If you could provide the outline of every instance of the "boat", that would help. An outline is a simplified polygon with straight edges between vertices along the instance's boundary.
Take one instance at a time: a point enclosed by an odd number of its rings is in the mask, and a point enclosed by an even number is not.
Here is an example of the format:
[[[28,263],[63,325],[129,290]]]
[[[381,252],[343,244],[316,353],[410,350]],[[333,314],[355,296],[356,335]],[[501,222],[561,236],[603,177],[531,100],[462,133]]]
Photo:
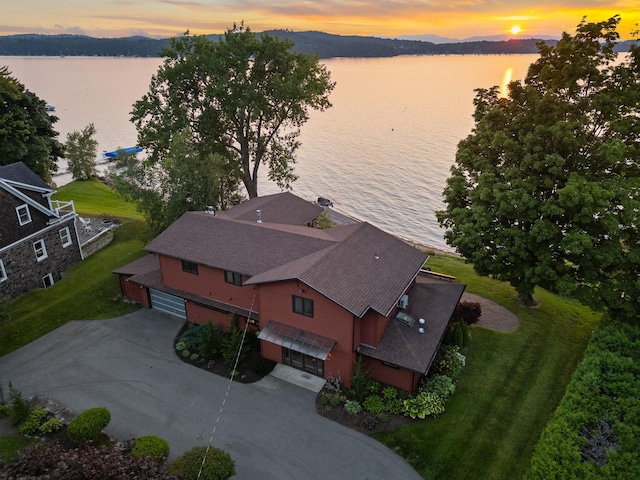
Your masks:
[[[104,157],[111,159],[115,159],[122,155],[126,155],[135,154],[142,152],[142,148],[135,146],[137,147],[130,147],[107,152],[108,151],[104,151]]]
[[[45,107],[45,111],[50,112],[56,111],[55,110],[55,106],[51,105],[46,105]]]
[[[324,207],[333,207],[333,204],[331,200],[327,198],[323,197],[318,197],[317,204]]]

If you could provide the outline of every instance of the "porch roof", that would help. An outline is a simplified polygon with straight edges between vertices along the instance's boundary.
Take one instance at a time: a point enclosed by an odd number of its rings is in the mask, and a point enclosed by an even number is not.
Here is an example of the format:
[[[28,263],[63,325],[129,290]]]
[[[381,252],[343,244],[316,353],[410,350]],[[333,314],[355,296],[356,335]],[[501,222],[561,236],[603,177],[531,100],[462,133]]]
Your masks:
[[[271,320],[262,329],[258,337],[260,339],[322,360],[326,360],[329,354],[336,342],[336,340],[299,329],[294,327]]]

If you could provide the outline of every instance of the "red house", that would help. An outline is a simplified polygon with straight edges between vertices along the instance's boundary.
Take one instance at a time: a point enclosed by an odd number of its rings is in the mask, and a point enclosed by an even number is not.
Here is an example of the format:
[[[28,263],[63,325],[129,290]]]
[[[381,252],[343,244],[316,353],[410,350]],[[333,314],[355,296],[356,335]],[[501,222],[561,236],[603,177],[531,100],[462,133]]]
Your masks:
[[[323,209],[287,192],[253,199],[224,212],[188,212],[146,246],[149,255],[115,271],[120,277],[124,296],[147,307],[160,309],[195,323],[214,322],[224,327],[229,325],[230,312],[257,331],[264,357],[325,378],[331,374],[349,385],[355,359],[361,356],[373,379],[409,391],[414,390],[421,377],[429,370],[448,324],[464,290],[464,285],[434,279],[420,273],[428,255],[364,221],[325,229],[310,228]]]

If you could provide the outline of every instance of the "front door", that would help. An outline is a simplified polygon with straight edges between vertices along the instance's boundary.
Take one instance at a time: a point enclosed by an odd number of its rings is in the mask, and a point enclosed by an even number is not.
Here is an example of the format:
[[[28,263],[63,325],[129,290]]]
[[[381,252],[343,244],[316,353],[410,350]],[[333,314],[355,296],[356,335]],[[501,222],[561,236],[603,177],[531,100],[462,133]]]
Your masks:
[[[282,347],[282,363],[296,369],[305,371],[307,372],[324,378],[324,361],[287,348]]]

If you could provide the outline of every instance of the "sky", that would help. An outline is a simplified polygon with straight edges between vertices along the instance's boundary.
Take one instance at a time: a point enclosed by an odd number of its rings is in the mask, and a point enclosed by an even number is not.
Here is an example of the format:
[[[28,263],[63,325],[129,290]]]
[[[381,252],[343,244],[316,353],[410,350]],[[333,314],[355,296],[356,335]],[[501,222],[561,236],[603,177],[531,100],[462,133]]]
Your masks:
[[[599,22],[619,13],[623,19],[618,31],[623,39],[629,39],[640,20],[640,0],[402,0],[392,1],[370,0],[282,0],[275,2],[267,0],[66,0],[62,2],[49,0],[0,0],[0,35],[33,33],[46,34],[79,34],[105,38],[139,35],[155,38],[164,38],[183,34],[187,29],[192,34],[221,33],[240,21],[256,32],[272,29],[287,29],[295,31],[315,30],[342,35],[387,36],[433,34],[455,39],[511,33],[523,37],[539,35],[560,36],[563,31],[574,33],[576,26],[585,15],[588,21]]]

